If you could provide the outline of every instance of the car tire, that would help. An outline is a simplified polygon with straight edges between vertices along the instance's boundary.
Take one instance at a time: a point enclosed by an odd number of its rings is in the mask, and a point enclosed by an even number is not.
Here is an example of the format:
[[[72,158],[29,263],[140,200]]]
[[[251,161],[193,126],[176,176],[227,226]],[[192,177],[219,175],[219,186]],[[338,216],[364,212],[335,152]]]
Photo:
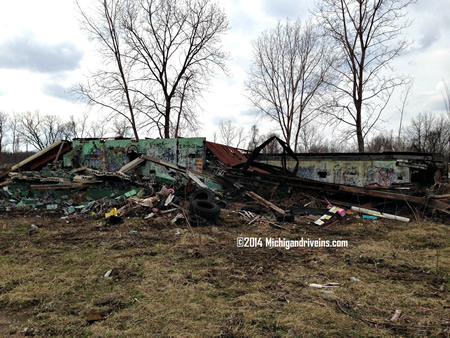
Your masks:
[[[205,188],[201,188],[194,191],[191,195],[191,201],[196,200],[206,200],[212,202],[216,201],[215,200],[215,196],[214,192],[210,189]]]
[[[190,214],[188,218],[189,224],[194,227],[201,226],[206,226],[210,223],[207,220],[202,217],[198,216],[194,214]]]
[[[224,200],[219,200],[215,202],[217,206],[221,209],[227,209],[228,207],[228,203]]]
[[[216,222],[219,216],[220,212],[220,208],[213,202],[206,200],[193,200],[190,204],[190,211],[194,214],[198,216],[202,217],[209,221],[214,222]]]

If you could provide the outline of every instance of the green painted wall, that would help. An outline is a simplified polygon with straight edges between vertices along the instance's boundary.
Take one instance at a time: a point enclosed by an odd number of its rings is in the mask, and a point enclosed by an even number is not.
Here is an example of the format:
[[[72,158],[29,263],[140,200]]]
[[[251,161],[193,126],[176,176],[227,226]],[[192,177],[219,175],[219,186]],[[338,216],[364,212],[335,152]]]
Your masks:
[[[137,142],[129,140],[91,140],[87,141],[81,140],[75,140],[72,144],[72,151],[64,155],[64,166],[76,168],[82,166],[86,166],[93,169],[107,171],[116,171],[136,157],[140,154],[145,154],[180,166],[192,170],[203,170],[205,151],[204,138],[179,138],[177,139],[144,139]],[[147,175],[151,170],[155,168],[154,164],[147,162],[145,166],[141,166],[141,173]]]
[[[372,161],[342,160],[315,160],[307,161],[301,160],[299,164],[299,169],[297,173],[297,177],[331,183],[350,185],[362,187],[371,184],[376,183],[382,186],[389,186],[395,183],[411,183],[410,168],[397,166],[395,160]],[[280,166],[280,161],[272,161],[258,161],[265,163]],[[290,160],[286,165],[292,170],[295,166],[295,161]]]

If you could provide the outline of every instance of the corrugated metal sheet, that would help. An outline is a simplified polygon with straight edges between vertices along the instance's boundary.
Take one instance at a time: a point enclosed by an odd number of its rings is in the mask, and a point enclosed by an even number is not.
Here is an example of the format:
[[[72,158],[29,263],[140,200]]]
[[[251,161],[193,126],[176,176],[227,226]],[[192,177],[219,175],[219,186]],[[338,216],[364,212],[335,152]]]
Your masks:
[[[233,147],[215,143],[206,141],[205,144],[208,149],[217,157],[217,159],[225,165],[231,167],[235,165],[243,163],[247,161],[247,159],[238,149]]]

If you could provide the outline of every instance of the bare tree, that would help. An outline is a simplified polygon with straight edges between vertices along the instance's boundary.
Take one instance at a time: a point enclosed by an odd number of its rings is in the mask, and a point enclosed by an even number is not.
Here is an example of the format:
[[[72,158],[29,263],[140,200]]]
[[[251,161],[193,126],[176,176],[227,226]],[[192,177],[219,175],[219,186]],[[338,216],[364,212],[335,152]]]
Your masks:
[[[6,134],[9,126],[8,125],[8,116],[6,113],[2,112],[0,112],[0,153],[2,153],[5,143],[6,138]]]
[[[108,131],[106,124],[101,121],[95,121],[90,124],[90,125],[86,132],[87,136],[90,138],[97,138],[101,139],[105,137]]]
[[[385,132],[380,133],[367,142],[367,150],[370,152],[383,152],[387,151],[387,152],[396,150],[395,149],[395,147],[398,147],[400,141],[395,142],[395,138],[393,136],[393,131],[391,130],[389,134]]]
[[[222,142],[226,145],[231,146],[235,146],[237,149],[245,139],[244,134],[244,127],[237,127],[232,124],[231,120],[226,120],[228,121],[221,120],[219,124],[219,132]]]
[[[64,139],[68,140],[72,140],[76,138],[82,138],[86,137],[89,121],[89,115],[86,111],[82,117],[78,119],[73,115],[70,116],[68,121],[64,124],[64,132],[63,130],[64,135]]]
[[[406,81],[402,77],[392,76],[391,62],[408,46],[407,40],[401,40],[401,32],[410,23],[403,20],[406,7],[418,0],[323,0],[317,3],[317,15],[327,33],[334,41],[336,51],[341,58],[340,62],[334,64],[333,69],[339,77],[339,82],[331,85],[335,88],[332,107],[332,118],[346,125],[351,133],[356,136],[359,152],[364,152],[364,140],[367,135],[377,123],[392,94],[395,87],[402,85]]]
[[[131,130],[130,126],[125,119],[115,119],[113,122],[112,128],[112,132],[116,135],[115,136],[123,137],[127,137],[131,136]]]
[[[447,117],[450,122],[450,91],[446,81],[444,80],[443,79],[444,90],[444,94],[443,96],[445,108],[447,113]]]
[[[259,145],[260,141],[259,129],[258,128],[256,124],[253,124],[251,128],[248,136],[249,142],[248,147],[248,151],[252,151]]]
[[[421,113],[411,121],[410,126],[406,128],[406,134],[410,149],[411,150],[421,152],[440,153],[445,155],[448,157],[450,150],[450,121],[443,115],[439,115],[430,112],[426,113]]]
[[[228,29],[228,22],[225,14],[218,6],[210,0],[143,0],[135,1],[127,0],[123,24],[126,32],[126,40],[130,50],[128,54],[134,65],[135,72],[137,76],[133,91],[143,97],[139,108],[157,129],[160,136],[167,138],[171,136],[171,125],[175,126],[172,130],[178,135],[181,118],[186,120],[187,114],[183,115],[183,110],[192,101],[196,99],[207,84],[215,69],[225,70],[226,55],[222,50],[221,43],[221,37]]]
[[[282,153],[283,149],[279,142],[276,140],[271,141],[266,147],[263,148],[261,152],[264,154],[278,154]],[[279,135],[275,132],[270,132],[267,134],[262,136],[261,139],[262,142],[266,141],[275,136],[279,138]]]
[[[277,123],[281,130],[284,140],[297,152],[299,134],[302,127],[313,119],[316,107],[313,101],[324,86],[331,62],[326,56],[332,54],[327,52],[324,41],[318,28],[310,22],[304,24],[298,20],[293,22],[288,20],[284,24],[279,22],[274,29],[266,31],[253,43],[253,62],[249,72],[246,84],[249,99],[260,112]]]
[[[323,139],[323,135],[317,132],[318,127],[315,123],[310,123],[303,126],[300,132],[299,139],[299,145],[298,150],[307,153],[311,152],[320,148],[320,145]]]
[[[400,120],[398,135],[397,144],[397,149],[398,151],[401,147],[401,134],[403,118],[406,106],[407,106],[408,102],[409,95],[413,85],[413,81],[411,80],[410,82],[406,83],[404,90],[401,95],[400,100],[401,98],[401,105],[398,109],[401,115]]]
[[[170,134],[176,138],[182,136],[182,133],[185,136],[191,132],[195,133],[200,130],[202,124],[197,113],[196,108],[199,108],[197,101],[200,96],[201,98],[201,92],[194,78],[194,74],[190,74],[183,77],[180,88],[177,91],[176,97],[179,102],[179,107],[175,111],[175,118],[170,123],[171,130]]]
[[[89,104],[95,104],[107,109],[112,114],[109,119],[119,117],[127,121],[134,134],[135,140],[139,139],[138,131],[139,127],[136,105],[140,103],[139,98],[136,97],[130,89],[133,61],[125,57],[120,19],[123,11],[124,1],[120,0],[97,0],[95,10],[97,14],[93,17],[89,16],[81,7],[77,0],[77,4],[82,17],[82,26],[89,34],[91,40],[98,42],[100,47],[99,51],[104,63],[104,68],[92,73],[89,80],[86,84],[79,84],[75,90],[85,98]]]
[[[29,144],[39,151],[58,141],[64,137],[64,124],[58,116],[50,115],[45,115],[41,116],[39,112],[37,111],[33,113],[29,112],[18,114],[18,123],[17,132],[22,140],[23,143]]]
[[[10,140],[12,153],[16,153],[19,152],[21,143],[19,133],[19,119],[17,115],[16,114],[12,114],[9,119],[10,133],[9,131],[10,136]]]

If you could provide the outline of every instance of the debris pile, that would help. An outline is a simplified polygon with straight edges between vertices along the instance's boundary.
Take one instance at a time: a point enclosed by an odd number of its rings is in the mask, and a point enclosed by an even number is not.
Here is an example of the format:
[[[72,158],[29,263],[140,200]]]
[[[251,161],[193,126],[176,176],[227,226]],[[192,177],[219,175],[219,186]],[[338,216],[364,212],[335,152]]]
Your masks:
[[[363,186],[333,183],[329,182],[329,170],[325,161],[320,166],[320,174],[325,178],[321,181],[305,178],[305,166],[286,144],[278,138],[270,138],[247,157],[237,149],[209,142],[203,139],[147,140],[137,143],[130,140],[77,140],[72,143],[61,141],[19,163],[0,177],[0,212],[36,211],[42,214],[52,214],[65,217],[70,216],[103,217],[109,224],[120,224],[127,217],[142,217],[146,219],[165,217],[175,224],[185,223],[189,226],[203,226],[217,223],[223,209],[232,207],[247,225],[266,223],[275,228],[288,229],[278,223],[290,223],[303,219],[318,226],[327,227],[342,222],[355,213],[360,213],[362,218],[375,220],[383,218],[407,222],[413,217],[418,218],[426,214],[447,219],[450,212],[450,196],[446,182],[447,173],[442,163],[435,164],[428,155],[421,155],[429,164],[419,164],[420,155],[404,155],[406,160],[396,160],[400,169],[388,187],[373,183]],[[272,141],[280,142],[284,153],[279,155],[281,166],[269,163],[260,156],[263,148]],[[433,184],[427,187],[414,182],[411,178],[426,174],[434,179]],[[342,172],[343,163],[338,167],[333,163],[336,175],[344,175],[345,180],[352,175],[355,180],[356,170]],[[365,164],[368,172],[372,173],[374,165]],[[393,181],[406,178],[407,182],[401,184]],[[342,176],[336,176],[336,180],[342,180]]]

